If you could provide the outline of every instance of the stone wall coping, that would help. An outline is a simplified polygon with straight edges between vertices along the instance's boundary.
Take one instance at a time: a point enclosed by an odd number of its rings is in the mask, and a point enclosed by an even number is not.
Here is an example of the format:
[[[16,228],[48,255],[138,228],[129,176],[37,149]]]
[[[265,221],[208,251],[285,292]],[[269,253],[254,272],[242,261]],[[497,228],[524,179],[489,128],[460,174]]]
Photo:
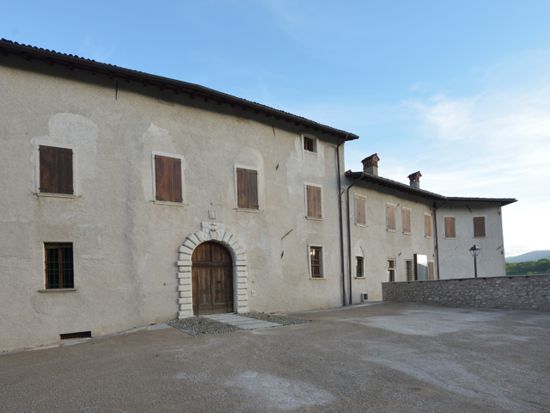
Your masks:
[[[421,283],[444,282],[460,282],[465,281],[476,282],[482,280],[487,280],[510,279],[524,279],[546,277],[550,277],[550,274],[542,274],[536,275],[533,274],[529,275],[514,275],[502,276],[488,277],[466,278],[447,279],[435,280],[422,280],[406,281],[384,282],[381,284],[402,284]]]

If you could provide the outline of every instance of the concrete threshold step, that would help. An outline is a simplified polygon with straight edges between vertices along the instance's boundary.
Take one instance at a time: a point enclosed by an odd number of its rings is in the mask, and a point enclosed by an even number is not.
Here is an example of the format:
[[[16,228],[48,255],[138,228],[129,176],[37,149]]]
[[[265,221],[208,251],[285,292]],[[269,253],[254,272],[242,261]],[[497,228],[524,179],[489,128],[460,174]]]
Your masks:
[[[280,324],[275,323],[242,316],[234,314],[229,313],[227,314],[220,314],[204,315],[203,317],[219,322],[231,325],[240,328],[244,330],[251,330],[274,327],[280,326]]]

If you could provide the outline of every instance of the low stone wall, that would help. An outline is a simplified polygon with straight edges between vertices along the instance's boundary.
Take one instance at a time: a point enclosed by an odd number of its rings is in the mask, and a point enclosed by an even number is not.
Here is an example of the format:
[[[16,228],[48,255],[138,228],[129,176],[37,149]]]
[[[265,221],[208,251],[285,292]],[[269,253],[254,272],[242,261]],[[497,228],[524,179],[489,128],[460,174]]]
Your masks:
[[[517,276],[457,279],[446,280],[382,283],[383,301],[407,302],[458,307],[494,308],[524,310],[550,311],[550,275],[534,275],[532,276]]]

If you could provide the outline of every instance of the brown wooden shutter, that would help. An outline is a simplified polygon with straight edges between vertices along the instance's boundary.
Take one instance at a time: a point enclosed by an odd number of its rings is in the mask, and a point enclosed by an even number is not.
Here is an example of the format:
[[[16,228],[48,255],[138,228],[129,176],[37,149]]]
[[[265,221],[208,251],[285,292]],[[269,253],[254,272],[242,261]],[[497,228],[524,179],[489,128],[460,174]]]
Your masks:
[[[403,228],[403,232],[407,233],[411,233],[411,210],[406,208],[402,208],[402,214]]]
[[[395,216],[395,207],[394,205],[386,204],[386,211],[387,229],[395,230],[396,229]]]
[[[40,180],[39,191],[47,193],[74,194],[73,185],[73,163],[72,158],[73,154],[72,149],[44,146],[39,146]]]
[[[258,196],[258,180],[257,171],[248,169],[237,168],[237,204],[239,208],[252,209],[259,209]]]
[[[356,197],[355,200],[355,219],[357,224],[362,225],[366,225],[365,204],[365,199],[361,197]]]
[[[484,237],[486,236],[485,225],[485,217],[475,217],[473,218],[474,230],[474,237]]]
[[[182,190],[181,167],[181,160],[177,158],[172,158],[164,156],[155,155],[155,173],[156,195],[156,200],[172,202],[182,202]]]
[[[432,222],[431,215],[427,214],[425,214],[424,217],[424,232],[426,237],[431,237],[432,235]]]
[[[307,185],[306,187],[307,207],[307,216],[313,218],[322,218],[321,199],[321,188]]]
[[[445,217],[445,237],[448,238],[456,238],[455,218],[453,217]]]

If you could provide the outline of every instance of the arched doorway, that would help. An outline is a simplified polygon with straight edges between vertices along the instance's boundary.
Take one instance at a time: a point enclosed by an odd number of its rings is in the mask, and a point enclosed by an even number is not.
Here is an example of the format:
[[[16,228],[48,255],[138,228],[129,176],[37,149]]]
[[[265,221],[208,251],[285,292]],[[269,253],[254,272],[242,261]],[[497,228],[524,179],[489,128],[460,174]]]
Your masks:
[[[192,257],[192,283],[193,313],[196,315],[218,313],[233,312],[233,266],[231,256],[228,250],[222,245],[218,243],[209,241],[198,245],[193,252]]]

